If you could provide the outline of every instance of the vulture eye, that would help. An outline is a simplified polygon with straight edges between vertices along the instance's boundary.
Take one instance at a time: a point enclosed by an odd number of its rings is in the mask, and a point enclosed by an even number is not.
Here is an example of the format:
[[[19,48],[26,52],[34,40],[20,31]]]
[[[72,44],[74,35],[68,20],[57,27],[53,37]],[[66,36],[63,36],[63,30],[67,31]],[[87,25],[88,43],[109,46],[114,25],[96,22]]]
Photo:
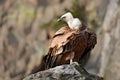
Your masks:
[[[67,18],[65,17],[65,16],[61,18],[63,19]]]
[[[64,21],[66,17],[65,16],[60,18],[56,21]]]

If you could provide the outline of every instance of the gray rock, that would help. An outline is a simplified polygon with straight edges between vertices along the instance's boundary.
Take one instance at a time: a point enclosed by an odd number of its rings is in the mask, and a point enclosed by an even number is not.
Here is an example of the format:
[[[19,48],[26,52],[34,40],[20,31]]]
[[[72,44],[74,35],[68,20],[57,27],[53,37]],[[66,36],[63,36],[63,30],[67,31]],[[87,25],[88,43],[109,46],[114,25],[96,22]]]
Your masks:
[[[103,78],[99,77],[96,75],[91,74],[86,71],[83,67],[79,65],[79,66],[75,64],[71,64],[69,65],[64,65],[58,66],[54,68],[52,68],[48,70],[37,72],[39,73],[32,74],[22,80],[103,80]]]

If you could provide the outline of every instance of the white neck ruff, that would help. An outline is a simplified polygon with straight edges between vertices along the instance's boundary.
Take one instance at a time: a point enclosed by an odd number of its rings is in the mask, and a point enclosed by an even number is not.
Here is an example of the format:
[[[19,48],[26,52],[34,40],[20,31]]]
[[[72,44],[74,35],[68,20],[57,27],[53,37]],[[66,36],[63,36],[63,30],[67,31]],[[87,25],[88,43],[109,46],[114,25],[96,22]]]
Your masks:
[[[69,20],[67,23],[71,30],[72,29],[79,29],[81,26],[81,22],[78,18],[74,18],[74,19]]]

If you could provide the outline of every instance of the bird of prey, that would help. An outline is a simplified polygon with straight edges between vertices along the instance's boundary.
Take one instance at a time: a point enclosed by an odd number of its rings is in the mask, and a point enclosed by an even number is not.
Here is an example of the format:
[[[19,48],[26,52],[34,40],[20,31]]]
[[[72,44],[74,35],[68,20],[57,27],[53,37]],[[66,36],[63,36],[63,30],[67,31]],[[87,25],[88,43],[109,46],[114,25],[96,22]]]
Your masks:
[[[69,12],[66,13],[60,17],[57,21],[65,21],[67,24],[67,26],[61,27],[54,35],[51,39],[48,52],[43,58],[42,62],[41,67],[42,70],[51,68],[57,66],[64,64],[67,64],[75,62],[81,63],[81,62],[84,58],[87,55],[91,53],[89,52],[93,49],[97,42],[97,38],[95,32],[90,29],[85,25],[77,18],[74,18],[72,14]]]

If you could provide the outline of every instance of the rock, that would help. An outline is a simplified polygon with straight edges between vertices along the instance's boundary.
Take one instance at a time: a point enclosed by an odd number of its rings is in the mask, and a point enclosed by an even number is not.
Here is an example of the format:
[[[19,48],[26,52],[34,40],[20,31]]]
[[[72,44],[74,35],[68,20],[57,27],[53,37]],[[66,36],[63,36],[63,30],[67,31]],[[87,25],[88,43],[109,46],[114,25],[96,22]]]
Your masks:
[[[102,0],[101,9],[103,9],[103,7],[104,7],[105,10],[105,12],[104,12],[105,14],[104,14],[105,16],[104,16],[103,24],[102,24],[102,27],[100,28],[100,32],[98,31],[99,33],[97,34],[97,39],[98,41],[97,42],[98,42],[93,51],[93,53],[90,60],[89,60],[89,63],[88,66],[91,66],[91,67],[89,67],[89,70],[91,70],[92,67],[94,72],[95,71],[97,74],[99,74],[100,76],[104,76],[104,78],[105,80],[120,80],[120,74],[119,73],[120,72],[120,69],[119,69],[120,68],[120,57],[119,56],[120,56],[120,0],[108,0],[108,2],[105,4],[105,0]],[[104,5],[107,5],[104,7]],[[104,4],[103,6],[102,4]],[[104,10],[101,10],[104,11]],[[96,65],[96,64],[98,64]],[[95,69],[97,69],[95,70]],[[92,65],[91,65],[92,64]]]
[[[53,68],[43,71],[37,72],[39,73],[32,74],[22,80],[103,80],[103,78],[96,75],[91,74],[86,71],[81,65],[74,64],[66,65],[68,64],[64,65],[58,66],[54,68]]]

